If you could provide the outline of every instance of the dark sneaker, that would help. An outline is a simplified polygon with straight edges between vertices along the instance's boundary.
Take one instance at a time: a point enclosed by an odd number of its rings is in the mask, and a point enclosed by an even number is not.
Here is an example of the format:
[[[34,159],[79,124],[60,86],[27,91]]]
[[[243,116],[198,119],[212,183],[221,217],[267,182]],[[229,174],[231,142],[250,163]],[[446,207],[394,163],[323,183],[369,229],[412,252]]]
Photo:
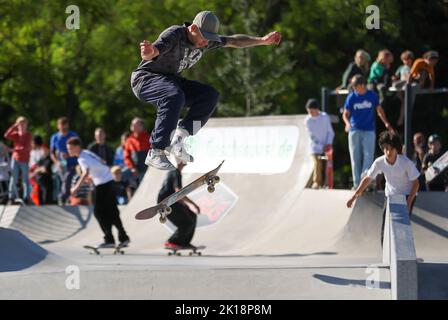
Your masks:
[[[126,247],[128,247],[130,242],[129,238],[128,240],[126,240],[122,242],[120,242],[119,246],[123,248]]]
[[[168,159],[163,150],[157,149],[150,149],[148,152],[145,162],[146,165],[154,167],[157,169],[162,170],[174,170],[176,169],[173,165]]]

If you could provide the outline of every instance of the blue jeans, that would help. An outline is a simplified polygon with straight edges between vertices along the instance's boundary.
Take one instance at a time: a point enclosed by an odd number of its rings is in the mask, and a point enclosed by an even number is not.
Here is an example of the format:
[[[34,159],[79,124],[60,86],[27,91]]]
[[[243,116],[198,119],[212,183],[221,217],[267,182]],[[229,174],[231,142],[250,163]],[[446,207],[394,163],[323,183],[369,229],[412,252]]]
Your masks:
[[[141,78],[140,79],[133,74],[131,81],[133,91],[139,100],[153,104],[157,109],[157,116],[154,129],[151,134],[151,144],[154,149],[163,149],[170,145],[172,133],[178,127],[186,130],[191,135],[196,134],[199,128],[195,127],[194,122],[198,122],[200,127],[204,126],[214,111],[217,105],[219,97],[219,93],[212,87],[202,83],[171,75],[157,75]],[[178,123],[179,118],[181,111],[185,107],[190,108],[183,120]]]
[[[21,173],[22,180],[23,186],[23,200],[28,200],[31,192],[31,186],[29,180],[29,170],[28,163],[20,162],[13,159],[11,161],[11,177],[9,187],[9,199],[13,200],[19,197],[17,190],[17,183],[19,179],[19,174]]]
[[[374,160],[375,144],[376,137],[375,135],[375,131],[365,131],[358,130],[354,131],[350,131],[348,136],[349,140],[349,149],[351,161],[352,174],[353,178],[354,186],[356,189],[359,185],[361,180],[361,175],[370,168]]]

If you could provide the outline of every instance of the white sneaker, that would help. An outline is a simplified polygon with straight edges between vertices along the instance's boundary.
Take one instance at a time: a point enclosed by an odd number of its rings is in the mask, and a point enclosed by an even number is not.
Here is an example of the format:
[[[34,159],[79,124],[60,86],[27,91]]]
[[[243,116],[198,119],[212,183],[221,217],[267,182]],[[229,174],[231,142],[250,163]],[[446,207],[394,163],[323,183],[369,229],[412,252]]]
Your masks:
[[[115,243],[102,243],[96,246],[97,249],[106,248],[115,248]]]
[[[163,150],[157,149],[150,149],[148,152],[145,162],[146,165],[154,167],[160,170],[174,170],[176,169],[173,165],[168,159]]]
[[[193,162],[194,160],[193,156],[191,155],[187,152],[183,143],[181,140],[178,140],[172,144],[168,147],[166,149],[167,152],[173,155],[179,160],[185,163],[189,162]]]

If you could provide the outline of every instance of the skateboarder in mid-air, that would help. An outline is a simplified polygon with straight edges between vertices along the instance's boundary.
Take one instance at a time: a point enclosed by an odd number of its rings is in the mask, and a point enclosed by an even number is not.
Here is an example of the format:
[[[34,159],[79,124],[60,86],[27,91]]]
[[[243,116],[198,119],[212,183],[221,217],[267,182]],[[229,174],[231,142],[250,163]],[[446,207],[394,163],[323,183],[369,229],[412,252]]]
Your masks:
[[[145,161],[147,165],[163,170],[175,170],[174,166],[168,159],[165,152],[170,153],[184,162],[193,162],[193,157],[186,152],[183,143],[188,136],[197,133],[200,127],[204,126],[215,109],[218,102],[219,94],[213,87],[196,81],[188,80],[180,76],[183,70],[191,67],[200,60],[205,52],[222,47],[242,48],[265,45],[279,44],[281,40],[281,34],[277,32],[272,32],[263,37],[257,37],[246,35],[220,36],[218,33],[220,24],[218,19],[211,11],[204,11],[197,14],[192,24],[188,23],[172,26],[161,33],[157,40],[153,44],[145,40],[140,44],[142,61],[132,74],[131,81],[132,90],[138,99],[152,104],[157,107],[157,115],[154,128],[150,139],[152,147],[149,151]],[[182,107],[188,107],[189,110],[184,119],[178,122]]]
[[[200,207],[187,197],[185,197],[171,206],[173,212],[167,216],[168,220],[178,228],[165,244],[165,247],[175,249],[180,247],[183,248],[187,248],[195,249],[190,243],[194,235],[197,217],[195,213],[191,210],[187,204],[191,204],[196,210],[199,215],[200,213]],[[179,160],[178,162],[177,169],[168,172],[167,176],[160,191],[159,192],[157,202],[159,203],[164,199],[182,189],[182,175],[181,173],[186,164]]]

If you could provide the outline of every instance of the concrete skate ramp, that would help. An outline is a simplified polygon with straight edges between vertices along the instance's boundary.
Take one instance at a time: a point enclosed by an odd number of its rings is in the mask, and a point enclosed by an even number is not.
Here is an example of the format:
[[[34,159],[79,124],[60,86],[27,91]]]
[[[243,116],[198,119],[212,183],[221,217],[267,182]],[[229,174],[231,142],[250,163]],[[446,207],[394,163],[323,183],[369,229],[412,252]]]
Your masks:
[[[92,209],[86,206],[19,206],[11,206],[9,210],[4,213],[1,226],[19,230],[30,239],[40,244],[48,244],[56,242],[61,242],[71,238],[82,231],[90,224],[92,216]]]
[[[244,173],[233,163],[232,157],[218,159],[207,167],[202,172],[212,169],[221,160],[226,160],[220,173],[221,181],[240,198],[229,214],[217,224],[197,229],[193,243],[207,245],[207,254],[216,255],[252,255],[320,257],[324,259],[339,255],[370,257],[378,260],[381,256],[379,241],[380,220],[381,216],[369,202],[362,199],[357,206],[351,219],[351,210],[346,208],[345,204],[350,192],[345,190],[309,190],[305,188],[312,171],[312,163],[307,151],[309,140],[304,124],[304,116],[281,116],[277,117],[266,117],[214,119],[207,124],[207,128],[215,129],[222,128],[222,134],[228,134],[229,128],[254,127],[295,127],[298,137],[290,165],[284,172],[257,172]],[[144,208],[156,204],[157,193],[165,177],[166,173],[150,168],[147,173],[143,182],[130,204],[122,210],[122,215],[135,245],[140,249],[161,251],[161,247],[170,234],[157,218],[145,221],[133,220],[135,213]],[[199,176],[199,173],[183,173],[183,183],[186,184]],[[363,210],[356,210],[364,201]],[[200,163],[204,159],[197,156],[196,161]],[[255,168],[245,168],[254,172]]]

